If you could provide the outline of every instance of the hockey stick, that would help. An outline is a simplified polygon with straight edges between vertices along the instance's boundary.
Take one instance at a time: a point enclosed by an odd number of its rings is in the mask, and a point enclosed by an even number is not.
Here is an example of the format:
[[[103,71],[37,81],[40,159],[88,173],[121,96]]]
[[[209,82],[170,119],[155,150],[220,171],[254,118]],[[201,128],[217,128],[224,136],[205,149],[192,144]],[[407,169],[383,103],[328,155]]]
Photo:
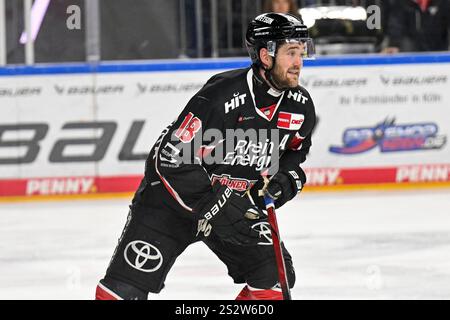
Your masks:
[[[264,199],[268,216],[268,220],[271,227],[271,231],[276,260],[278,272],[279,281],[281,288],[284,300],[292,300],[290,290],[288,283],[286,272],[286,268],[284,258],[282,251],[280,236],[275,211],[275,207],[274,200],[269,196],[265,194]]]

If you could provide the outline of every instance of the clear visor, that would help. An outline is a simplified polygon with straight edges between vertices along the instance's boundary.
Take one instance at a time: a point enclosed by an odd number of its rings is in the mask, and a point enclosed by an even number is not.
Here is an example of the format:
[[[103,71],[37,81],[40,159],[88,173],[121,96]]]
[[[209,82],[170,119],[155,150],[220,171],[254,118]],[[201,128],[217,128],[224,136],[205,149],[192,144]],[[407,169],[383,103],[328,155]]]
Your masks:
[[[267,44],[268,54],[274,57],[275,56],[277,43],[280,44],[284,43],[293,44],[301,44],[303,47],[302,58],[305,59],[314,59],[315,57],[315,48],[314,44],[313,39],[309,38],[288,38],[290,39],[281,40],[276,42],[274,41],[269,41]]]

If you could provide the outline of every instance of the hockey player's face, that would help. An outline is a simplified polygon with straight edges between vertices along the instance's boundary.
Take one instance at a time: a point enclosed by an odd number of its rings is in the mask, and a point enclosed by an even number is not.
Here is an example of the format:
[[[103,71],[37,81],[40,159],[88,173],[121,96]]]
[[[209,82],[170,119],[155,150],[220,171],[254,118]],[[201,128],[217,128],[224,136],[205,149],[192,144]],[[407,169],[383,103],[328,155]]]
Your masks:
[[[299,78],[301,69],[303,62],[302,58],[302,54],[304,50],[304,45],[297,43],[293,43],[291,44],[285,44],[279,47],[276,57],[276,62],[275,67],[272,72],[272,76],[274,77],[275,81],[283,87],[293,88],[299,85]]]

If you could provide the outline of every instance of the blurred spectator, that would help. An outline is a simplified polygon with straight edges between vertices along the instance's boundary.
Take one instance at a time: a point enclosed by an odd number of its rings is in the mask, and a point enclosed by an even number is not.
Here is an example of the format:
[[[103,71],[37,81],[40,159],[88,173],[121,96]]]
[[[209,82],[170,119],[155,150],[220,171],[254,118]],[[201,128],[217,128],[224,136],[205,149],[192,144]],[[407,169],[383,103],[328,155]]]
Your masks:
[[[295,0],[266,0],[263,7],[263,11],[266,12],[287,13],[288,13],[292,14],[296,16],[300,16],[297,4]]]
[[[386,53],[411,52],[428,51],[445,51],[449,49],[450,8],[450,0],[398,0],[396,1],[390,1],[389,12],[390,10],[386,33],[386,46],[383,52]]]
[[[210,9],[211,11],[210,1],[201,0],[200,2],[193,0],[185,0],[186,29],[187,47],[186,55],[191,58],[202,57],[209,57],[211,54],[211,33],[210,35],[211,27],[211,19]],[[201,21],[200,19],[201,26],[197,25],[197,14],[201,11]],[[202,48],[199,53],[198,48],[199,34],[201,37],[202,42],[201,46]],[[200,8],[196,7],[200,4]],[[198,29],[199,26],[201,30]]]
[[[42,24],[39,29],[34,44],[34,53],[35,61],[40,63],[55,62],[84,61],[86,57],[85,50],[85,28],[75,29],[68,29],[66,23],[68,17],[67,8],[70,5],[75,5],[84,10],[84,0],[55,0],[50,2],[43,19]],[[24,63],[25,57],[24,44],[19,41],[21,35],[24,30],[23,9],[23,1],[5,1],[6,16],[7,62],[13,64]]]

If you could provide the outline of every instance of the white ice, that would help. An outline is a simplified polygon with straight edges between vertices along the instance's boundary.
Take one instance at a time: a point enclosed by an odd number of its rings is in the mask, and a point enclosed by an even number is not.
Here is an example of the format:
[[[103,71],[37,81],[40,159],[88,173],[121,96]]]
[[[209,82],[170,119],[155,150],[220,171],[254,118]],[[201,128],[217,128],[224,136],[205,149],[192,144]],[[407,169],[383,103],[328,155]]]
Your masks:
[[[292,294],[294,299],[450,299],[450,189],[435,191],[328,193],[304,193],[277,212],[281,234],[293,258],[298,280]],[[0,204],[0,299],[93,299],[97,281],[103,276],[127,216],[128,199],[90,201],[7,203]],[[150,294],[149,299],[233,299],[243,286],[234,284],[227,275],[225,267],[203,243],[190,246],[179,258],[168,276],[165,289],[158,295]]]

